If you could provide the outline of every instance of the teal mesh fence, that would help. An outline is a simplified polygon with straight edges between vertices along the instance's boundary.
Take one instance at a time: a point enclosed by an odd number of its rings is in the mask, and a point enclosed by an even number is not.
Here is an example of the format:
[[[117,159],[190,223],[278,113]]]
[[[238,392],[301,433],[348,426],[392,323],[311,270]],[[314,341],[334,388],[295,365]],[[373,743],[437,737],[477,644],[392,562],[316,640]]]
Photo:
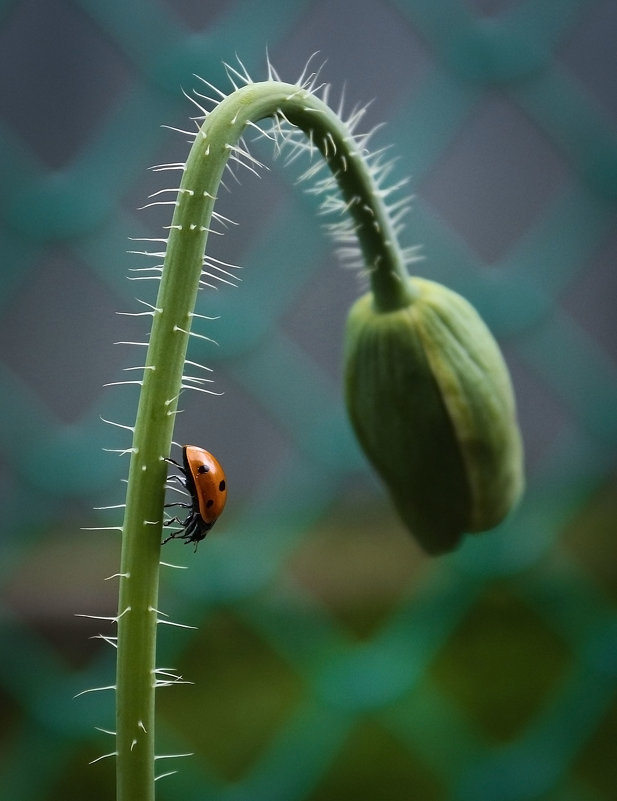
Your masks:
[[[528,491],[519,511],[495,532],[472,539],[447,559],[429,560],[409,541],[362,458],[343,415],[340,386],[341,334],[346,310],[359,291],[355,277],[338,267],[315,214],[315,200],[293,184],[298,172],[273,162],[261,143],[254,148],[272,168],[259,181],[244,171],[220,199],[219,211],[240,223],[209,246],[214,256],[243,266],[241,288],[203,292],[199,312],[221,317],[199,329],[220,343],[195,347],[192,357],[213,367],[220,397],[185,397],[176,437],[212,448],[226,467],[231,494],[225,516],[197,554],[175,542],[164,547],[189,569],[164,573],[161,609],[196,630],[164,629],[160,636],[160,665],[176,667],[191,684],[159,692],[160,752],[195,753],[157,787],[160,799],[266,800],[614,801],[617,796],[617,421],[617,329],[614,322],[617,178],[616,5],[610,0],[391,0],[263,2],[5,0],[0,6],[1,278],[0,332],[2,493],[0,784],[9,798],[27,801],[113,797],[113,760],[86,763],[113,749],[109,736],[93,728],[113,729],[112,693],[75,694],[113,681],[114,653],[96,634],[113,630],[74,613],[114,615],[118,555],[118,533],[83,531],[83,526],[118,526],[118,513],[91,508],[121,502],[127,458],[101,450],[127,447],[126,432],[104,425],[99,417],[132,424],[137,396],[131,387],[101,387],[139,359],[133,347],[111,343],[144,340],[144,320],[114,314],[140,310],[134,298],[153,299],[154,283],[127,280],[142,263],[128,237],[159,236],[170,218],[162,209],[136,210],[170,178],[146,167],[184,159],[189,144],[160,124],[184,127],[193,110],[179,89],[196,87],[195,73],[226,89],[223,62],[239,56],[256,79],[265,76],[266,50],[283,77],[294,80],[313,51],[319,50],[335,97],[345,83],[349,106],[371,100],[366,127],[387,121],[374,145],[392,145],[401,177],[409,175],[415,199],[404,245],[422,243],[425,257],[417,272],[459,290],[477,306],[500,340],[513,372],[527,453]]]

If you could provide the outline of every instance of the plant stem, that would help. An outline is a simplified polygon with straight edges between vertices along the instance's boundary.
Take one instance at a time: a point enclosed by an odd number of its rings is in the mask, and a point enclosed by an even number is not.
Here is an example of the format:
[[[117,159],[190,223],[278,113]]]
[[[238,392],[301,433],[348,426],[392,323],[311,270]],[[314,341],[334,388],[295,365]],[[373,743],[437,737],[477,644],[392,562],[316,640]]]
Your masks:
[[[165,482],[178,396],[180,392],[190,329],[213,208],[227,159],[235,157],[249,162],[237,146],[248,124],[267,117],[283,118],[303,130],[322,154],[337,181],[353,222],[374,289],[376,305],[383,311],[407,305],[412,299],[401,254],[381,190],[377,187],[358,144],[346,126],[328,106],[309,91],[292,84],[270,81],[247,84],[224,99],[209,113],[195,140],[186,163],[167,243],[161,282],[152,324],[133,439],[123,533],[118,617],[117,698],[117,779],[118,801],[154,801],[155,663],[159,567]]]

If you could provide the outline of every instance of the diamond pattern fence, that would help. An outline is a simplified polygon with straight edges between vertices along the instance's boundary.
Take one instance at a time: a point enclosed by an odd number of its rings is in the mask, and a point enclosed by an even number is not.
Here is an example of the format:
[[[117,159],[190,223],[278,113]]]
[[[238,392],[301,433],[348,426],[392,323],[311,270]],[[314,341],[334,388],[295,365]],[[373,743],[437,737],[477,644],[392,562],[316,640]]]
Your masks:
[[[2,292],[0,299],[2,501],[0,782],[14,800],[113,797],[112,760],[86,764],[112,748],[97,727],[113,728],[112,693],[73,694],[112,681],[114,653],[95,635],[106,627],[73,613],[113,614],[118,555],[118,532],[83,532],[82,526],[118,526],[117,513],[91,508],[121,502],[126,459],[101,450],[126,447],[123,431],[103,425],[99,417],[131,424],[137,398],[131,387],[100,387],[136,363],[134,348],[111,343],[144,340],[143,320],[113,313],[139,310],[134,297],[151,299],[156,286],[140,281],[128,237],[157,236],[168,220],[165,209],[135,210],[167,180],[147,165],[184,159],[189,145],[160,124],[184,127],[191,110],[179,89],[195,86],[194,72],[226,88],[222,62],[239,54],[253,76],[265,76],[265,51],[284,77],[294,79],[313,50],[329,59],[323,74],[353,102],[372,99],[367,125],[387,120],[375,143],[393,144],[401,177],[410,175],[415,201],[405,244],[422,243],[426,259],[417,270],[460,291],[476,305],[500,339],[513,372],[527,452],[529,491],[517,512],[494,533],[467,541],[458,553],[438,560],[424,558],[402,530],[351,437],[340,399],[341,334],[346,310],[359,290],[354,276],[337,267],[316,219],[313,199],[293,185],[297,174],[275,163],[259,181],[245,172],[220,200],[219,210],[241,224],[209,245],[214,256],[244,266],[242,287],[203,293],[200,312],[220,317],[203,328],[221,344],[194,349],[194,358],[214,367],[219,397],[186,397],[176,438],[210,447],[226,466],[230,487],[229,511],[196,556],[178,542],[167,545],[188,569],[164,573],[162,609],[197,630],[163,630],[159,663],[176,667],[195,684],[160,691],[159,737],[162,752],[193,752],[175,776],[160,781],[159,798],[291,801],[360,800],[613,801],[617,784],[617,497],[615,486],[617,427],[617,331],[614,320],[617,177],[616,6],[611,0],[359,0],[271,2],[8,0],[0,4]]]

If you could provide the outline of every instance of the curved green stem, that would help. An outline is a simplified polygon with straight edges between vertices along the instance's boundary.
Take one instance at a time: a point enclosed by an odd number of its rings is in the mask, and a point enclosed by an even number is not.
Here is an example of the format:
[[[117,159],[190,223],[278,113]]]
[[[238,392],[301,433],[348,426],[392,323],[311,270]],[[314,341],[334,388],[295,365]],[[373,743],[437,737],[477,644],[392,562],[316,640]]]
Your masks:
[[[206,118],[188,157],[169,234],[163,272],[152,325],[134,433],[123,532],[118,618],[117,697],[117,772],[119,801],[154,801],[154,723],[155,659],[160,548],[165,481],[177,402],[181,388],[186,352],[212,211],[227,160],[235,151],[248,123],[276,115],[301,128],[320,151],[336,178],[352,219],[370,274],[377,306],[383,310],[400,308],[412,301],[404,264],[382,194],[376,185],[356,141],[342,121],[324,103],[307,90],[291,84],[269,81],[245,85],[223,100]]]

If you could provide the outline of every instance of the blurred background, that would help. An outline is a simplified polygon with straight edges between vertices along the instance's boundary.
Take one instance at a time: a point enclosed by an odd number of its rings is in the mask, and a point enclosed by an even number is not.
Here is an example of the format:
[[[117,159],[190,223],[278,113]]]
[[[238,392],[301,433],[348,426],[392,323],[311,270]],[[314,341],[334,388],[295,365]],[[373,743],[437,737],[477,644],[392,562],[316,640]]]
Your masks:
[[[255,80],[266,76],[266,52],[284,80],[296,80],[314,50],[336,103],[344,86],[348,108],[371,101],[364,128],[387,122],[372,142],[397,156],[396,178],[408,176],[415,199],[403,245],[423,245],[418,273],[457,289],[476,305],[501,342],[514,378],[527,454],[528,491],[518,511],[494,533],[468,539],[459,551],[442,559],[425,558],[403,529],[350,434],[341,399],[342,332],[347,310],[359,291],[357,277],[338,266],[316,216],[316,200],[294,184],[302,166],[285,171],[261,142],[252,151],[271,166],[260,180],[242,170],[216,209],[240,224],[208,243],[211,255],[243,267],[241,287],[203,291],[197,311],[221,319],[197,321],[196,330],[218,341],[193,344],[190,358],[213,367],[217,396],[184,395],[175,440],[206,446],[225,464],[229,486],[228,510],[199,551],[171,542],[164,557],[188,570],[164,570],[160,608],[196,630],[162,628],[159,661],[195,683],[159,691],[159,751],[196,754],[177,763],[181,772],[158,783],[159,799],[235,801],[408,801],[615,801],[617,783],[617,326],[615,322],[617,221],[617,5],[611,0],[394,0],[250,2],[246,0],[4,0],[0,4],[1,340],[0,783],[16,801],[114,797],[112,759],[86,764],[112,749],[113,710],[112,693],[74,694],[113,682],[114,652],[95,634],[113,634],[113,626],[74,614],[114,615],[119,549],[119,532],[82,529],[120,525],[120,511],[92,508],[122,503],[127,457],[102,450],[128,447],[128,432],[105,425],[100,418],[133,424],[137,388],[102,385],[136,376],[122,369],[142,363],[140,349],[113,342],[144,341],[149,319],[115,314],[145,310],[134,299],[153,300],[157,282],[129,281],[144,264],[129,237],[164,237],[170,208],[139,209],[153,192],[177,185],[177,174],[147,170],[150,165],[185,160],[188,138],[160,126],[186,127],[195,110],[180,91],[200,87],[194,72],[228,91],[223,62],[240,57]]]

